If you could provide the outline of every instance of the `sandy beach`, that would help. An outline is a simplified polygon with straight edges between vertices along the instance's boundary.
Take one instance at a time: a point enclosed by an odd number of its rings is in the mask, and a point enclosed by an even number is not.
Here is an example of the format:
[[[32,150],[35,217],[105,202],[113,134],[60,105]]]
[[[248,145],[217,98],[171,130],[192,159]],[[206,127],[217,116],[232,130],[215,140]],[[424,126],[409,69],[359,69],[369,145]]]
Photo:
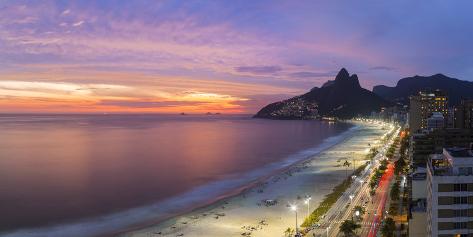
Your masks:
[[[308,211],[303,199],[307,196],[311,196],[310,211],[316,208],[325,195],[331,192],[332,188],[339,183],[346,177],[345,168],[341,166],[343,160],[347,158],[351,161],[355,159],[356,166],[362,164],[368,149],[368,144],[378,140],[386,132],[379,124],[358,123],[356,128],[346,139],[326,150],[300,163],[293,166],[281,173],[273,175],[264,181],[238,195],[225,199],[206,207],[197,209],[186,214],[178,216],[161,223],[144,228],[121,234],[119,236],[134,237],[165,236],[259,236],[263,237],[276,236],[285,236],[284,232],[288,227],[295,228],[296,222],[295,213],[289,210],[288,205],[293,204],[298,205],[298,224],[302,223]],[[265,200],[276,200],[275,205],[266,205]],[[351,166],[349,172],[353,171]]]

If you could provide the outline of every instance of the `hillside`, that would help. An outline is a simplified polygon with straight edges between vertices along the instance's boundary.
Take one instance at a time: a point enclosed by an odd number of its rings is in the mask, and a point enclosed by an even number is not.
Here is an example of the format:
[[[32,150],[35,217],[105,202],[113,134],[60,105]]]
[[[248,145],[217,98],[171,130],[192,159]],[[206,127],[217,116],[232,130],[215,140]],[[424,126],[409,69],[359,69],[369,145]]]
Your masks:
[[[442,74],[436,74],[431,76],[417,76],[404,78],[398,81],[397,85],[395,87],[391,87],[380,85],[374,87],[373,92],[378,95],[387,100],[407,104],[409,96],[417,93],[422,90],[432,90],[439,89],[447,93],[450,105],[455,105],[459,104],[462,97],[467,98],[473,98],[473,82],[465,81],[448,77]]]
[[[356,74],[350,76],[347,70],[342,68],[334,80],[328,81],[320,88],[315,87],[305,94],[282,101],[270,104],[261,109],[255,116],[258,118],[281,119],[300,119],[311,118],[317,116],[325,116],[336,117],[344,119],[351,118],[361,115],[368,115],[373,111],[379,111],[381,107],[391,106],[391,103],[381,98],[372,92],[361,87]]]

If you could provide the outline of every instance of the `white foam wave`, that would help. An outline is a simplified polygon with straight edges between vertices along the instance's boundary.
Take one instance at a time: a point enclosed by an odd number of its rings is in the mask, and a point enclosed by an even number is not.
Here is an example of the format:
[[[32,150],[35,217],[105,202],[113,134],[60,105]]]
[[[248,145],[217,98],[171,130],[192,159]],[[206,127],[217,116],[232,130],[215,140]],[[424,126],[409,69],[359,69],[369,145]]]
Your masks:
[[[269,164],[261,168],[233,177],[227,179],[214,182],[195,188],[181,195],[154,204],[100,217],[77,223],[66,224],[48,227],[25,229],[17,230],[12,232],[0,234],[1,236],[10,237],[60,237],[64,236],[77,237],[102,235],[148,222],[156,221],[171,217],[184,211],[193,208],[209,204],[219,199],[235,194],[235,190],[240,190],[246,186],[272,174],[274,172],[288,167],[296,163],[307,159],[339,143],[352,135],[354,131],[358,130],[360,126],[354,126],[338,135],[326,138],[322,143],[315,147],[303,150],[288,157],[281,161]]]

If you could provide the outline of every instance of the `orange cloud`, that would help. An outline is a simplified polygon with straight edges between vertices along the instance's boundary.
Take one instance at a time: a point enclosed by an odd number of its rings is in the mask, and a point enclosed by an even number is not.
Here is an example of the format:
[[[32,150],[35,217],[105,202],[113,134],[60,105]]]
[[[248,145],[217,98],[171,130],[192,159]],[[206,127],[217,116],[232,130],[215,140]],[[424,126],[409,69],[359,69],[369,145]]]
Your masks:
[[[7,112],[128,112],[160,112],[164,113],[185,112],[195,113],[212,112],[240,113],[246,110],[237,102],[248,101],[247,98],[216,92],[209,92],[212,88],[205,90],[190,90],[186,87],[180,87],[174,83],[170,86],[146,86],[139,84],[137,86],[109,84],[31,81],[7,80],[9,81],[0,81],[0,110]],[[230,83],[227,87],[231,87]]]

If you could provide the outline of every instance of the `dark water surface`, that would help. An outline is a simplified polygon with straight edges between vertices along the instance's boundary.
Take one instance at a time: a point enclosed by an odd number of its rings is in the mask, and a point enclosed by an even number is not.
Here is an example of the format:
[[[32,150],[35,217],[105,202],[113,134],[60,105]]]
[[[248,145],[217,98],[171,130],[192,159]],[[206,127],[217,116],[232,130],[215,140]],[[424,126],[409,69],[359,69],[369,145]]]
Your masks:
[[[195,204],[241,186],[274,170],[306,157],[297,157],[298,152],[318,147],[326,138],[336,136],[352,126],[342,123],[332,124],[316,121],[277,121],[252,119],[247,116],[189,116],[153,115],[0,115],[0,231],[9,231],[25,228],[72,223],[148,205],[165,208],[175,202],[178,207]],[[120,218],[119,228],[142,220],[135,219],[128,222]],[[131,219],[143,214],[128,215]],[[165,210],[169,214],[174,210]]]

